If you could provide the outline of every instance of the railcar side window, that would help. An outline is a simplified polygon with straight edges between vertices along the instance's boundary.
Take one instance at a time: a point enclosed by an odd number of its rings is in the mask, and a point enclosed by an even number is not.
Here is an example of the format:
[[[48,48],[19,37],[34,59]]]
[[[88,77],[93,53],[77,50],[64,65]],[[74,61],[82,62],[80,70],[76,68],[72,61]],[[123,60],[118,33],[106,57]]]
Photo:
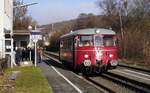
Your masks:
[[[75,37],[74,40],[74,44],[76,48],[77,46],[79,41],[78,37]]]
[[[63,41],[60,41],[60,48],[63,48]]]
[[[80,39],[79,46],[93,46],[93,36],[80,36]]]

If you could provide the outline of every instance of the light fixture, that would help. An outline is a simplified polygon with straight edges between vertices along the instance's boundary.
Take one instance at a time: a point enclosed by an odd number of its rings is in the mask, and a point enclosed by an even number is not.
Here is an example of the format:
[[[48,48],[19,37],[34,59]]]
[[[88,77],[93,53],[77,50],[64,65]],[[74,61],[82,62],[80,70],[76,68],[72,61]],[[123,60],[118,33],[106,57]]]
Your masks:
[[[100,30],[95,30],[95,33],[98,33],[96,34],[100,33]]]
[[[84,58],[88,58],[90,56],[86,54],[85,53]]]

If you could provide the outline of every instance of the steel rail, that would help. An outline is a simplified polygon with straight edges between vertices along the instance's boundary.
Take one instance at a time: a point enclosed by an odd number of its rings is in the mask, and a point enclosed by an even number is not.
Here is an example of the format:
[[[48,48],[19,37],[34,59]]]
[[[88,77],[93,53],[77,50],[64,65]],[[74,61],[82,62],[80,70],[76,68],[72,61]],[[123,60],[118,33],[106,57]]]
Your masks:
[[[136,67],[126,65],[120,64],[117,66],[122,67],[128,68],[140,71],[146,72],[150,73],[150,70],[145,69]],[[50,54],[50,55],[58,57],[60,55],[57,53],[45,51],[45,53]]]
[[[138,92],[145,93],[150,93],[150,87],[149,89],[150,84],[148,84],[141,82],[131,79],[128,78],[120,75],[109,72],[105,73],[100,77],[102,77],[106,79],[115,82],[113,83],[117,83],[128,88],[129,89],[131,89]],[[112,91],[114,90],[107,88],[109,87],[104,86],[101,84],[95,81],[87,76],[84,76],[85,79],[98,86],[110,93],[115,93],[115,91]],[[56,58],[59,58],[59,56],[55,54],[55,55],[49,52],[47,52],[45,53]]]
[[[116,74],[109,72],[107,72],[105,73],[101,76],[109,80],[124,86],[132,90],[142,93],[150,93],[150,87],[149,89],[150,84],[145,84],[147,83],[140,82],[136,80],[130,79],[126,77]]]
[[[116,93],[116,92],[109,88],[97,82],[90,78],[86,76],[82,76],[82,77],[96,86],[103,89],[104,90],[109,93]],[[49,53],[48,52],[49,56],[51,56],[57,58],[59,57],[57,56]],[[48,57],[48,55],[47,55],[45,55],[49,58],[54,61],[55,61],[57,60],[52,59],[50,58],[52,57]],[[48,64],[50,63],[45,62]],[[77,75],[76,72],[75,74]],[[59,62],[57,62],[57,63],[58,63]]]
[[[84,76],[84,78],[94,84],[103,89],[109,93],[117,93],[115,91],[109,88],[108,87],[101,84],[86,76],[85,78]]]
[[[150,73],[150,70],[145,69],[137,67],[129,66],[121,64],[117,65],[120,67],[128,68],[140,71],[146,72]]]

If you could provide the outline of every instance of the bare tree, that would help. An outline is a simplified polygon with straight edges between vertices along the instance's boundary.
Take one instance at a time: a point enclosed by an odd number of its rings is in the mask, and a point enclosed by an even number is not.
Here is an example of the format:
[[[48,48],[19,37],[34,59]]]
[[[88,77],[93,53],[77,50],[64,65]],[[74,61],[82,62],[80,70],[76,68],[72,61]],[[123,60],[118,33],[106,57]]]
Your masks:
[[[148,60],[144,62],[150,62],[150,41],[150,0],[100,0],[99,2],[99,6],[103,11],[103,15],[104,15],[102,19],[103,19],[102,21],[104,22],[106,27],[110,26],[111,27],[117,31],[120,32],[120,27],[122,27],[125,34],[124,40],[121,44],[121,48],[124,47],[126,52],[126,57],[131,58],[140,58],[146,60],[144,59]],[[120,26],[121,22],[123,24]],[[120,52],[123,53],[123,51]]]
[[[81,29],[88,28],[93,28],[97,26],[96,23],[96,16],[95,15],[91,13],[87,14],[85,13],[81,13],[78,17],[78,19],[77,19],[75,24],[73,28],[73,30]]]
[[[24,30],[22,29],[27,29],[29,25],[30,25],[34,26],[38,24],[37,23],[35,20],[34,21],[32,17],[27,15],[27,7],[17,7],[19,8],[15,8],[13,11],[13,29],[17,29],[17,30],[19,29]],[[23,1],[22,0],[14,0],[13,3],[14,7],[15,6],[23,4]]]

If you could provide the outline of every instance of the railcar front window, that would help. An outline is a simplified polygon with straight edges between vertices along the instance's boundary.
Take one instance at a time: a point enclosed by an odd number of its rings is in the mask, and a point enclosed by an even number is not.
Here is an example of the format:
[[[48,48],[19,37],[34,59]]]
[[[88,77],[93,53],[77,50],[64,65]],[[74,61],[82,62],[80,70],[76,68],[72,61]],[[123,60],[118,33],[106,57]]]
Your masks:
[[[80,36],[80,39],[79,46],[93,46],[93,36]]]
[[[104,44],[104,46],[111,47],[111,46],[115,46],[115,41],[114,37],[109,35],[105,35],[103,38]]]
[[[102,37],[100,36],[95,36],[95,46],[103,46],[103,44]]]

